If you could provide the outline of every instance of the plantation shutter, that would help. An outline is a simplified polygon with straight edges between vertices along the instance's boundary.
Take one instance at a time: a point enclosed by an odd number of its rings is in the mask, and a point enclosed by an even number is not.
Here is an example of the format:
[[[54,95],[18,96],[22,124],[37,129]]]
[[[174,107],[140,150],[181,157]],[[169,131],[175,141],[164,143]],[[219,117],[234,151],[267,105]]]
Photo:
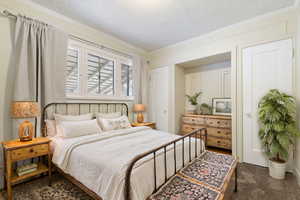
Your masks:
[[[79,64],[78,60],[79,54],[79,50],[74,48],[69,47],[67,53],[67,58],[66,73],[65,90],[66,94],[78,94],[80,89],[79,84],[80,79],[79,76]]]
[[[95,95],[114,95],[114,61],[109,59],[104,58],[97,55],[91,54],[90,53],[87,55],[88,75],[88,81],[87,85],[88,89],[88,94]]]
[[[122,83],[122,92],[123,96],[132,96],[133,94],[133,74],[132,67],[129,65],[123,64],[121,65],[121,69],[122,77],[121,75]]]

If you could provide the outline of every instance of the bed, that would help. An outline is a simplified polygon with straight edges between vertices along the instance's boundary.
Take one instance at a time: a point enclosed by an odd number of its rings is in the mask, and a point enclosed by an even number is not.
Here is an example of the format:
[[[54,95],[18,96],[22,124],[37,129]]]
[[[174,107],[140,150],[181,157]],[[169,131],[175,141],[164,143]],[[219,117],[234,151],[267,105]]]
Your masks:
[[[196,130],[182,137],[180,136],[152,129],[148,127],[133,127],[125,129],[108,131],[74,138],[63,139],[59,137],[51,137],[51,146],[53,150],[52,162],[63,175],[90,195],[93,199],[112,200],[136,200],[147,199],[150,195],[154,193],[181,169],[205,151],[205,143],[206,129],[202,129]],[[43,111],[42,120],[51,119],[54,113],[78,115],[86,113],[94,113],[99,112],[103,113],[118,112],[128,116],[128,106],[124,103],[53,103],[46,106]],[[44,136],[48,135],[44,124],[43,130]]]

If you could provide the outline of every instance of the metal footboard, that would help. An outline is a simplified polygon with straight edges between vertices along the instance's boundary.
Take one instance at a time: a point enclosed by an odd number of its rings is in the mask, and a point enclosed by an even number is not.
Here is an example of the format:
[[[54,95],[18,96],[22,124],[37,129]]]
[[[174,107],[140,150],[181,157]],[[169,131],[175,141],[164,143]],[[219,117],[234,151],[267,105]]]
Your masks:
[[[189,162],[193,161],[192,160],[192,145],[195,145],[195,154],[193,159],[195,159],[203,153],[205,149],[203,145],[203,140],[205,147],[207,142],[207,128],[201,128],[179,138],[147,152],[137,156],[132,160],[126,172],[125,181],[125,200],[131,200],[131,177],[134,166],[137,162],[149,155],[153,155],[154,185],[154,189],[151,194],[153,194],[167,182],[171,178],[177,173],[177,171],[185,167],[185,142],[188,142],[188,150]],[[157,182],[158,179],[157,174],[157,166],[158,164],[156,160],[157,156],[162,153],[163,154],[164,166],[164,182],[158,185]],[[172,147],[171,151],[174,151],[174,171],[170,177],[168,177],[168,173],[167,150],[168,147]],[[178,154],[176,152],[176,144],[180,142],[181,140],[182,146],[182,166],[177,169],[177,158]],[[192,140],[194,140],[196,144],[192,144]],[[199,150],[197,143],[201,145]],[[188,141],[185,140],[188,138]]]

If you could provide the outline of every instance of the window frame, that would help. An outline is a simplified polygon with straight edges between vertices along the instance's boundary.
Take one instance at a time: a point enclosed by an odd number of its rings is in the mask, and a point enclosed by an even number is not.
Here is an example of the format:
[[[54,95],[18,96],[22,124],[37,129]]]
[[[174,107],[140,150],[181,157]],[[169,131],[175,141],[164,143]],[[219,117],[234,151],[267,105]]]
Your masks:
[[[79,94],[74,94],[66,93],[66,98],[72,100],[100,100],[133,101],[134,99],[134,85],[135,81],[133,79],[133,92],[132,96],[124,96],[122,90],[122,63],[133,67],[133,60],[129,58],[119,55],[113,53],[95,46],[82,42],[70,39],[69,40],[68,48],[74,48],[78,49],[79,55],[78,54],[79,80]],[[112,60],[114,63],[114,75],[113,79],[114,88],[113,95],[98,95],[88,94],[88,62],[87,57],[89,53],[106,59]],[[134,79],[134,76],[131,78]]]

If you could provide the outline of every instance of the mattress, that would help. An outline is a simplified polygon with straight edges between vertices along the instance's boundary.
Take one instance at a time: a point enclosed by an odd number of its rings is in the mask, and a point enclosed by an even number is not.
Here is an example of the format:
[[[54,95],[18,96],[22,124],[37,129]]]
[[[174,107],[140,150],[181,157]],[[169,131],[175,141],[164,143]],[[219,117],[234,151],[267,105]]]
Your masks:
[[[135,127],[133,128],[112,131],[74,138],[63,139],[58,137],[53,137],[51,145],[53,149],[53,163],[66,173],[72,176],[98,195],[104,200],[124,200],[125,178],[125,174],[130,162],[134,157],[167,143],[178,138],[180,136],[156,130],[146,127]],[[138,200],[145,199],[153,193],[154,185],[153,155],[149,155],[136,163],[133,169],[131,179],[131,194],[133,200]],[[189,144],[188,137],[183,144],[179,140],[176,144],[176,165],[179,170],[183,163],[189,163],[189,149],[191,149],[191,158],[195,157],[195,143],[196,139],[191,138],[191,147]],[[163,184],[165,178],[164,163],[164,157],[163,152],[158,152],[156,157],[157,175],[157,185]],[[175,170],[174,153],[174,148],[171,144],[167,149],[167,177],[173,176]],[[200,147],[205,148],[202,141],[202,145],[198,140],[197,145],[198,152]],[[181,154],[184,145],[184,159]]]

